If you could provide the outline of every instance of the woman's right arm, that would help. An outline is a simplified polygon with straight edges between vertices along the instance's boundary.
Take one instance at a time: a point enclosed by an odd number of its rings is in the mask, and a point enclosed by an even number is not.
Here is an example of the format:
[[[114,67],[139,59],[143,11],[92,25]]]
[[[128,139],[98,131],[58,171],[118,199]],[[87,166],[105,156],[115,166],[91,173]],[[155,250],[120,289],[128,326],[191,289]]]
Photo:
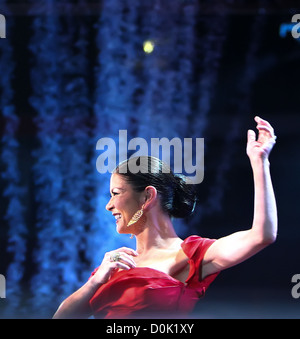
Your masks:
[[[123,247],[118,250],[106,253],[101,264],[93,276],[79,289],[63,301],[54,315],[53,319],[82,318],[89,318],[92,314],[89,302],[99,287],[108,281],[112,276],[115,273],[120,269],[127,270],[136,266],[132,256],[137,256],[136,252],[129,248]],[[111,255],[117,252],[121,253],[118,261],[111,261]]]
[[[92,315],[92,312],[89,303],[89,301],[101,285],[96,283],[93,278],[89,280],[79,289],[62,302],[53,317],[53,319],[83,318],[87,318]]]

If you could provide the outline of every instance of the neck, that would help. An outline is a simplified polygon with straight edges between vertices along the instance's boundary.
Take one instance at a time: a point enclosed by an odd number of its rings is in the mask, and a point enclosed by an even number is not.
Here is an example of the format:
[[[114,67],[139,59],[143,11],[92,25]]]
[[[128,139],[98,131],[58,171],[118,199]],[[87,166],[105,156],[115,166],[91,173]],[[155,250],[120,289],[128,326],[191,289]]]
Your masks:
[[[164,214],[160,214],[158,218],[156,214],[149,214],[146,216],[145,227],[136,235],[137,247],[137,252],[141,255],[143,255],[150,251],[154,249],[161,249],[169,247],[175,239],[179,239],[173,227],[170,217]]]

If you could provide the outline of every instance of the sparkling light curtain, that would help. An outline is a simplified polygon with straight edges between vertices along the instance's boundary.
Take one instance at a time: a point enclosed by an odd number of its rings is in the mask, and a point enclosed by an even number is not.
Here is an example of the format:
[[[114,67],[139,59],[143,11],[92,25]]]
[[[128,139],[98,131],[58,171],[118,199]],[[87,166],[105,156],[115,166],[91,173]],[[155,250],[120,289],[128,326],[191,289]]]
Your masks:
[[[33,94],[30,100],[32,107],[37,111],[35,122],[38,127],[38,134],[39,148],[34,151],[35,160],[34,171],[36,190],[38,240],[34,255],[37,271],[31,282],[31,287],[33,295],[33,305],[38,309],[53,300],[53,292],[65,297],[77,288],[79,283],[86,279],[85,255],[86,249],[86,231],[91,218],[87,213],[93,209],[89,205],[88,197],[92,188],[90,173],[95,169],[89,159],[93,145],[90,138],[89,120],[91,113],[91,98],[88,97],[86,48],[87,44],[87,29],[80,18],[75,26],[73,16],[67,16],[62,19],[56,15],[36,17],[33,22],[33,35],[29,46],[33,56],[33,65],[31,75],[33,87]],[[45,12],[53,10],[53,3],[49,0],[46,5]]]
[[[13,60],[13,47],[11,42],[8,38],[7,40],[1,40],[0,49],[0,65],[1,69],[0,84],[0,109],[2,125],[1,152],[1,167],[2,193],[4,198],[1,205],[1,211],[2,217],[0,229],[0,243],[2,248],[0,258],[2,262],[6,261],[3,257],[7,254],[10,259],[8,263],[6,274],[7,286],[6,294],[12,296],[11,305],[11,309],[17,309],[20,305],[20,301],[22,297],[22,292],[21,283],[25,268],[26,240],[27,230],[24,217],[25,205],[24,197],[26,189],[23,185],[21,179],[21,173],[19,161],[20,144],[17,138],[17,134],[19,126],[19,119],[16,113],[16,108],[14,102],[14,93],[12,85],[15,74],[15,64]],[[13,30],[14,24],[14,20],[7,21],[7,31]],[[5,245],[4,238],[6,237],[7,242],[6,254],[3,250]]]
[[[199,1],[136,1],[127,0],[109,1],[105,0],[98,6],[99,12],[94,15],[85,1],[60,1],[58,7],[56,2],[49,0],[40,4],[35,1],[26,1],[29,29],[27,52],[30,83],[28,102],[31,112],[30,118],[35,128],[31,152],[33,163],[30,174],[33,185],[29,187],[23,184],[18,163],[20,138],[17,133],[20,117],[15,113],[14,92],[12,85],[15,70],[14,47],[8,38],[0,47],[1,85],[1,113],[3,123],[1,145],[1,165],[3,205],[1,254],[7,258],[2,263],[7,279],[7,314],[11,316],[50,317],[61,301],[86,281],[91,271],[100,263],[105,252],[121,246],[135,247],[135,240],[116,234],[114,218],[104,209],[109,199],[109,173],[101,174],[97,172],[96,163],[99,153],[96,149],[97,140],[104,137],[113,138],[119,146],[119,130],[127,130],[128,140],[135,137],[150,138],[203,137],[208,124],[225,40],[228,33],[228,16],[208,17],[202,14],[203,9]],[[149,54],[144,53],[143,44],[147,39],[154,42],[154,52]],[[187,221],[179,221],[179,233],[184,237]],[[32,209],[24,197],[26,190],[30,190]],[[25,220],[24,213],[25,209],[32,217]],[[13,19],[8,27],[8,32],[13,30]],[[214,201],[208,201],[209,205],[213,211]],[[223,187],[219,186],[218,194],[222,193]],[[34,221],[35,225],[29,225],[29,220]]]
[[[108,2],[103,3],[102,14],[97,26],[98,30],[97,40],[99,48],[99,74],[97,78],[95,111],[97,115],[101,114],[96,131],[97,138],[109,136],[118,141],[118,130],[127,129],[128,138],[141,137],[147,140],[150,146],[150,138],[154,137],[158,138],[191,137],[190,125],[194,107],[196,83],[194,79],[195,73],[193,62],[195,55],[195,45],[196,17],[199,11],[197,1],[177,2],[168,1],[152,3],[133,3],[129,1],[121,1],[120,3]],[[97,206],[102,217],[100,221],[104,224],[110,222],[110,217],[102,214],[107,202],[107,197],[98,193],[99,199]],[[145,54],[142,49],[143,43],[148,40],[154,42],[154,52],[150,54]],[[109,191],[109,181],[107,176],[102,175],[100,190]],[[111,229],[105,236],[109,249],[111,236]],[[202,131],[198,129],[194,135],[200,136]],[[180,226],[183,233],[183,226],[181,222],[177,221]],[[99,242],[99,238],[95,238],[91,241]]]

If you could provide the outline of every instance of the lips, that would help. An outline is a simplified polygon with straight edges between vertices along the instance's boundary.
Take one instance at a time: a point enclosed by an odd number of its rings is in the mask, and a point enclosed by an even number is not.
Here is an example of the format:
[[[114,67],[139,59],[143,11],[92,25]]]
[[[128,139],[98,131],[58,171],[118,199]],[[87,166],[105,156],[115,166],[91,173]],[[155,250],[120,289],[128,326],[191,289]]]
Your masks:
[[[117,222],[120,218],[121,220],[121,214],[119,213],[114,213],[113,216],[115,217],[116,221]]]

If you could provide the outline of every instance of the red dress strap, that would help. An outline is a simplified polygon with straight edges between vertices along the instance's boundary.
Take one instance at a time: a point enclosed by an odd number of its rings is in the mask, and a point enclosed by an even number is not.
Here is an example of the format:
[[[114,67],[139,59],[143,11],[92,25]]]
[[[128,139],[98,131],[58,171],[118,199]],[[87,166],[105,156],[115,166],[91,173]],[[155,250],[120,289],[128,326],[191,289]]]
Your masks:
[[[201,265],[205,254],[207,250],[215,241],[215,239],[203,238],[199,236],[193,235],[184,240],[181,246],[186,255],[188,256],[189,260],[190,269],[188,277],[186,280],[187,287],[198,290],[202,294],[204,294],[209,285],[213,282],[219,273],[219,272],[210,275],[201,280],[202,272],[201,273],[202,268]]]

